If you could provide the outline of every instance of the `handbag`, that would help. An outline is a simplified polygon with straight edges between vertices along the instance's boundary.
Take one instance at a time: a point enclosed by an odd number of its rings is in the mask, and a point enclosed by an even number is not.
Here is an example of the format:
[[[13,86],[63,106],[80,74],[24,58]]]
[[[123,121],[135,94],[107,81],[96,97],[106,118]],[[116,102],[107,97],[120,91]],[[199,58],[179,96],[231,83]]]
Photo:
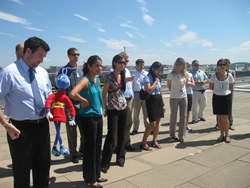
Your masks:
[[[141,100],[146,100],[150,98],[150,95],[147,93],[148,92],[143,89],[141,89],[139,93],[139,96]]]

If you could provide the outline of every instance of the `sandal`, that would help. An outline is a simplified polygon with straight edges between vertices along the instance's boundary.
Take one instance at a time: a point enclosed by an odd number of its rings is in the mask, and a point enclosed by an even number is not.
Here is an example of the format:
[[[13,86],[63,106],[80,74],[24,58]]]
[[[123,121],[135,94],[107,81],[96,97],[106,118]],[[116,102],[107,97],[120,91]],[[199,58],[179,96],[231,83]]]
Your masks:
[[[184,142],[184,139],[179,139],[179,142],[182,143]]]
[[[141,142],[140,148],[144,150],[151,151],[152,149],[151,148],[147,146],[148,147],[142,147],[148,145],[146,144],[142,144]]]
[[[219,135],[221,136],[217,138],[218,143],[219,142],[222,142],[224,139],[225,138],[224,135]]]
[[[156,148],[161,149],[161,146],[158,144],[153,144],[158,142],[156,141],[152,141],[151,146]]]
[[[230,143],[231,141],[230,137],[228,136],[226,136],[225,139],[225,143]]]

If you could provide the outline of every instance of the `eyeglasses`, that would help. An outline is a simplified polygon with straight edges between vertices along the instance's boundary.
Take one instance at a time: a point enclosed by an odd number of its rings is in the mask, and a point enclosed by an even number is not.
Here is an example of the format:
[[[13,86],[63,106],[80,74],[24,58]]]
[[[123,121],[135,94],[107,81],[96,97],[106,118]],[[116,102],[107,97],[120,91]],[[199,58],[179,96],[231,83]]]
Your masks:
[[[176,66],[179,68],[184,68],[184,66]]]
[[[192,65],[196,67],[200,65],[198,64],[194,64],[196,65]]]
[[[187,66],[187,68],[190,68],[190,66]]]
[[[120,61],[116,63],[120,64],[124,64],[125,66],[126,62],[124,61]]]
[[[158,72],[162,71],[162,70],[158,68],[154,69],[158,71]]]
[[[226,66],[226,64],[217,64],[220,66]]]
[[[78,56],[79,58],[80,54],[81,53],[74,53],[69,55],[75,56]]]

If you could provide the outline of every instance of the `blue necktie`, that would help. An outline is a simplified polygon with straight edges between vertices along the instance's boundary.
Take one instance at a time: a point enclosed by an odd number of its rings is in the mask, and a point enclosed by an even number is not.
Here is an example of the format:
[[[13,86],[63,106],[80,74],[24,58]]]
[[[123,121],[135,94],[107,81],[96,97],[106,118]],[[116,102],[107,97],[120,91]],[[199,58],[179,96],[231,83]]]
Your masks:
[[[38,115],[43,116],[45,111],[45,109],[43,103],[42,98],[40,94],[38,85],[37,81],[35,77],[35,70],[33,68],[29,68],[30,74],[30,78],[31,86],[33,93],[35,105],[35,110]]]

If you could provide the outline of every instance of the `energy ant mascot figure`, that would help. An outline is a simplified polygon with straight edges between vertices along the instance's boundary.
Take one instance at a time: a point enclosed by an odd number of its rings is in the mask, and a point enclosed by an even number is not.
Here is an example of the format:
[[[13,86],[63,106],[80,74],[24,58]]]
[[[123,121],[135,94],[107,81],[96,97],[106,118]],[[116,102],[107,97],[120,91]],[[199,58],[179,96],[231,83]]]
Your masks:
[[[76,125],[75,120],[75,115],[76,115],[74,107],[70,99],[66,96],[66,92],[65,89],[67,89],[70,85],[70,81],[67,75],[67,69],[72,69],[68,67],[66,68],[62,68],[62,74],[61,74],[57,77],[56,84],[57,89],[58,87],[57,93],[54,93],[49,96],[46,102],[46,106],[45,107],[47,111],[47,115],[48,115],[50,121],[54,121],[55,127],[57,132],[53,148],[52,149],[52,154],[55,156],[60,156],[61,153],[63,156],[68,155],[68,152],[63,145],[61,136],[60,131],[61,122],[66,122],[66,117],[64,109],[64,103],[65,103],[70,111],[71,119],[73,120],[69,121],[69,125],[73,126]],[[57,143],[59,140],[60,146],[60,152],[57,147]]]

